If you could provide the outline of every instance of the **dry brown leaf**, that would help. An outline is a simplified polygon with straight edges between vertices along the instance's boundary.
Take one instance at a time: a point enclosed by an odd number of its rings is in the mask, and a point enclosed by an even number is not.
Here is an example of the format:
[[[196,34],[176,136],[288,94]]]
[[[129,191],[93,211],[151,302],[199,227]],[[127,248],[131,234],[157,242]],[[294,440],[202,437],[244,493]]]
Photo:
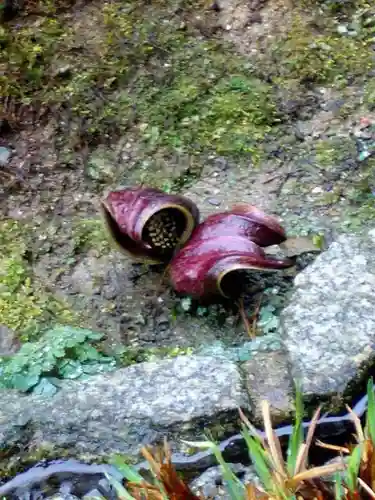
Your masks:
[[[167,495],[170,500],[201,500],[201,497],[194,494],[186,483],[179,476],[171,460],[171,451],[165,439],[163,448],[156,449],[153,455],[147,448],[142,448],[142,454],[149,463],[151,468],[158,480],[162,485]],[[148,500],[162,500],[163,496],[158,487],[154,485],[145,482],[140,485],[132,483],[129,484],[129,488],[133,494],[137,493],[139,496],[142,492],[146,492]],[[141,496],[136,498],[142,498]]]
[[[306,439],[306,442],[302,445],[300,450],[299,450],[296,462],[295,470],[295,474],[297,474],[306,468],[307,464],[308,452],[310,448],[317,424],[319,417],[320,417],[321,407],[318,407],[314,414],[312,419],[310,423]]]

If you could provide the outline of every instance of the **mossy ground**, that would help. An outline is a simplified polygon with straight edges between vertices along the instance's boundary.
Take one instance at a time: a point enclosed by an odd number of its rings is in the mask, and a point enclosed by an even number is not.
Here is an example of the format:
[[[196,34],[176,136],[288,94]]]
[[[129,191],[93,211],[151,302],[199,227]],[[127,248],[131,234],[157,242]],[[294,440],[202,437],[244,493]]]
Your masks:
[[[362,78],[373,70],[373,61],[371,45],[372,41],[367,28],[359,29],[355,37],[342,35],[337,31],[339,24],[337,18],[330,18],[326,12],[323,20],[319,19],[318,12],[308,14],[296,11],[291,28],[288,33],[275,43],[271,49],[271,54],[275,62],[284,61],[282,65],[276,65],[277,71],[274,82],[287,86],[292,82],[304,85],[316,84],[320,85],[329,84],[338,88],[343,88],[357,78]]]
[[[206,38],[186,20],[196,9],[205,10],[205,6],[193,3],[160,1],[153,5],[143,2],[107,2],[89,5],[76,18],[69,12],[53,18],[48,10],[31,22],[27,19],[1,27],[4,73],[0,82],[5,94],[19,102],[55,108],[55,112],[66,118],[58,140],[58,146],[69,163],[69,152],[86,144],[105,143],[131,129],[150,154],[156,148],[177,149],[196,153],[213,149],[220,153],[238,154],[257,151],[259,142],[278,120],[278,115],[273,88],[253,74],[248,63],[219,40]]]
[[[28,259],[31,254],[28,245],[30,241],[27,236],[27,227],[15,221],[3,221],[0,225],[0,252],[1,256],[0,273],[0,323],[14,330],[19,333],[21,340],[30,340],[42,329],[52,321],[57,321],[63,323],[70,323],[74,321],[75,317],[67,304],[56,299],[52,294],[45,291],[42,286],[33,280]]]

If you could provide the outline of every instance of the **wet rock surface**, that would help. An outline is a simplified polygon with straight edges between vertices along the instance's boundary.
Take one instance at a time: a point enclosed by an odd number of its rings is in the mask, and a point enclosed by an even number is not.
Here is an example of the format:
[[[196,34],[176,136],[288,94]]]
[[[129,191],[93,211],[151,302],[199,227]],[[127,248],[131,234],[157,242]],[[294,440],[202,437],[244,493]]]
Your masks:
[[[346,235],[340,237],[308,267],[295,278],[295,290],[290,299],[290,303],[281,314],[281,334],[290,360],[292,377],[301,380],[304,394],[319,396],[336,393],[342,393],[350,382],[374,361],[375,321],[375,270],[373,257],[375,249],[374,230],[366,236],[358,237]]]

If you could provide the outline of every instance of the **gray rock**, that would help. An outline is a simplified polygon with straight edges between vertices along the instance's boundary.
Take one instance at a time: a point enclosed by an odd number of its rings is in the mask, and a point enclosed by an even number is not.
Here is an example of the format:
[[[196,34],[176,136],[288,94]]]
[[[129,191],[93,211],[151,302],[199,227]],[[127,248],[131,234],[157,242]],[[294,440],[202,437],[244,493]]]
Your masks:
[[[0,325],[0,356],[6,356],[11,355],[18,351],[20,347],[20,343],[15,332],[4,325]]]
[[[294,406],[294,399],[293,382],[290,376],[288,362],[286,354],[282,351],[276,351],[272,352],[259,352],[253,356],[253,358],[241,365],[244,375],[247,388],[253,407],[254,418],[256,422],[262,422],[261,401],[266,399],[270,404],[271,411],[273,418],[273,423],[276,425],[290,417],[293,412]]]
[[[222,471],[220,466],[213,466],[208,469],[190,483],[190,487],[195,494],[203,494],[203,498],[209,498],[215,500],[231,500],[231,496],[225,487],[225,482],[223,479]],[[245,475],[247,469],[241,464],[229,463],[227,464],[238,477],[240,474]]]
[[[190,483],[190,487],[195,494],[202,494],[204,498],[210,498],[214,499],[221,498],[227,498],[223,490],[222,481],[222,474],[220,466],[213,466],[208,469]]]
[[[85,381],[65,381],[62,388],[54,397],[47,399],[41,397],[21,395],[17,392],[3,391],[1,396],[2,404],[0,410],[0,448],[7,447],[12,438],[12,444],[22,439],[37,445],[43,442],[68,448],[72,457],[87,454],[102,456],[117,452],[135,456],[143,445],[160,441],[167,435],[173,445],[182,434],[190,439],[203,438],[198,426],[203,422],[208,425],[219,417],[238,419],[237,407],[248,408],[247,400],[241,385],[240,375],[235,364],[229,361],[200,356],[181,356],[173,359],[139,364],[104,375],[95,376]]]
[[[60,493],[55,495],[47,498],[49,499],[47,500],[78,500],[78,497],[75,496],[68,493],[69,494],[67,494]]]
[[[93,489],[82,497],[83,499],[84,500],[102,499],[106,499],[98,489]]]
[[[190,483],[190,487],[195,494],[202,493],[204,498],[209,498],[215,500],[231,500],[231,496],[225,487],[225,482],[222,475],[222,471],[220,466],[212,466]],[[260,489],[261,485],[259,478],[256,473],[254,467],[250,466],[246,467],[239,463],[228,463],[228,465],[244,485],[249,484],[253,484]]]
[[[8,148],[1,146],[0,149],[0,167],[2,167],[7,166],[10,160],[11,156],[11,152]]]
[[[374,260],[375,240],[371,238],[375,231],[368,236],[341,236],[308,267],[295,278],[295,290],[290,299],[290,303],[281,314],[281,333],[290,359],[293,378],[301,380],[304,395],[324,395],[343,392],[347,386],[374,358],[375,326],[375,264]]]

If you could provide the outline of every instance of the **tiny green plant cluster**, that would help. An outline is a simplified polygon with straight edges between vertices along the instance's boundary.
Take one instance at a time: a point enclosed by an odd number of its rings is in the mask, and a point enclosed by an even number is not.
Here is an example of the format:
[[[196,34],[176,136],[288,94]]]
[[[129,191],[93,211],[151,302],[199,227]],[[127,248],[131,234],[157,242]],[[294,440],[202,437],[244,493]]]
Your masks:
[[[79,328],[75,328],[67,326],[57,326],[46,332],[38,341],[25,343],[15,355],[0,360],[0,385],[4,387],[37,394],[51,395],[56,393],[62,379],[82,379],[93,374],[110,371],[116,368],[116,359],[106,356],[95,346],[103,337],[101,333]]]

